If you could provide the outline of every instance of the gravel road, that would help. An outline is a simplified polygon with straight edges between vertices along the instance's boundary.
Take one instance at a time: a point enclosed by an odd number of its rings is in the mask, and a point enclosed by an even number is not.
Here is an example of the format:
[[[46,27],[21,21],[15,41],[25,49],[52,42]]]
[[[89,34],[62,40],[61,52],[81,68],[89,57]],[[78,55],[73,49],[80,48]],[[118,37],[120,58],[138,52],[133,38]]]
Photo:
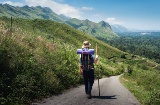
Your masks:
[[[86,98],[86,95],[84,91],[84,85],[80,86],[76,88],[71,89],[64,93],[60,95],[51,97],[44,100],[38,103],[34,103],[31,105],[140,105],[140,104],[136,98],[119,82],[119,77],[121,76],[112,76],[112,77],[100,79],[100,98],[99,96],[98,85],[98,81],[95,81],[92,91],[92,99],[90,99]]]

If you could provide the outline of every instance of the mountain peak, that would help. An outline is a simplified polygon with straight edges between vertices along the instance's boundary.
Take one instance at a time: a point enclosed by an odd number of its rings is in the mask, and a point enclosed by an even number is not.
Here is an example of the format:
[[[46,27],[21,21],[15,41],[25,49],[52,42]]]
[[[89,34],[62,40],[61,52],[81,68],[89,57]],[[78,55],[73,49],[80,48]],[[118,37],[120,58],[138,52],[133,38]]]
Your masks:
[[[83,26],[87,26],[93,28],[95,27],[95,23],[87,19],[82,22]]]
[[[86,23],[90,23],[93,22],[87,19],[85,19],[84,22]]]
[[[108,27],[111,29],[111,26],[106,22],[102,20],[103,21],[101,21],[98,23],[100,27],[104,28],[103,27],[105,28]]]
[[[73,19],[69,19],[71,20],[66,21],[66,23],[73,27],[82,31],[88,34],[98,38],[101,39],[111,39],[115,37],[117,37],[117,36],[116,34],[112,32],[111,27],[107,22],[103,21],[102,21],[98,23],[93,22],[87,19],[85,20]]]
[[[28,5],[26,5],[22,7],[26,8],[30,8],[29,7]]]

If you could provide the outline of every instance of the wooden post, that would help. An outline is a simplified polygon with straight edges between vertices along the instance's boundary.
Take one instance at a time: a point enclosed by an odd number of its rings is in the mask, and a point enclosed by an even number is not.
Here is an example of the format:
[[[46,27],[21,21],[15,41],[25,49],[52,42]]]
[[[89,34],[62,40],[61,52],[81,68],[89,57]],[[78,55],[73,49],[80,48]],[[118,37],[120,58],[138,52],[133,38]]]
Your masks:
[[[10,23],[11,25],[10,30],[12,34],[12,16],[11,18],[11,22]]]

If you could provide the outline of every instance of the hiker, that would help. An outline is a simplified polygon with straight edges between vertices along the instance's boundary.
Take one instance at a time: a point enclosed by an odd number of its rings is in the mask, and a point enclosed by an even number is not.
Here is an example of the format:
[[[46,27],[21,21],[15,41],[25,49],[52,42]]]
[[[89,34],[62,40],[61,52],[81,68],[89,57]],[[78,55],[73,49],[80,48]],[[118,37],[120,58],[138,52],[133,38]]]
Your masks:
[[[79,67],[81,76],[83,74],[84,83],[85,87],[85,91],[87,96],[87,98],[91,99],[92,95],[91,94],[92,87],[94,82],[94,64],[92,63],[97,63],[98,59],[98,55],[97,54],[95,58],[94,55],[88,54],[81,54],[80,57],[80,63]],[[86,50],[90,48],[91,44],[87,41],[84,41],[83,43],[82,50]]]

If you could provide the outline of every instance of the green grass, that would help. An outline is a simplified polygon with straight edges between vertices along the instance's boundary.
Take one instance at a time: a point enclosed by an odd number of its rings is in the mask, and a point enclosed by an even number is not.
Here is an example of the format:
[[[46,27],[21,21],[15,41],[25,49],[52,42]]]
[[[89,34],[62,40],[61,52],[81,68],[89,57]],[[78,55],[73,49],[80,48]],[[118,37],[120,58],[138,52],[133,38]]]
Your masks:
[[[121,69],[121,65],[117,65],[117,61],[114,62],[107,60],[112,57],[117,58],[124,53],[119,50],[114,48],[88,35],[74,29],[64,24],[51,21],[43,20],[35,20],[17,19],[13,19],[13,23],[12,32],[10,30],[10,19],[1,16],[0,21],[0,71],[0,104],[4,105],[5,104],[19,105],[28,104],[36,99],[39,99],[53,95],[58,94],[71,87],[74,87],[78,85],[83,83],[82,75],[79,75],[79,69],[78,65],[79,61],[79,55],[76,54],[76,49],[81,48],[83,40],[89,40],[92,44],[93,49],[96,43],[98,44],[99,64],[96,68],[96,70],[100,70],[100,77],[120,74],[122,73]],[[115,69],[114,71],[109,70],[111,69],[106,68],[106,64]],[[97,78],[97,73],[95,75]]]
[[[160,103],[160,90],[159,86],[160,84],[160,80],[159,82],[160,76],[159,71],[151,70],[153,69],[148,70],[144,70],[136,68],[134,68],[132,73],[127,73],[127,72],[121,77],[121,81],[124,85],[125,86],[135,95],[142,105],[159,105]]]

